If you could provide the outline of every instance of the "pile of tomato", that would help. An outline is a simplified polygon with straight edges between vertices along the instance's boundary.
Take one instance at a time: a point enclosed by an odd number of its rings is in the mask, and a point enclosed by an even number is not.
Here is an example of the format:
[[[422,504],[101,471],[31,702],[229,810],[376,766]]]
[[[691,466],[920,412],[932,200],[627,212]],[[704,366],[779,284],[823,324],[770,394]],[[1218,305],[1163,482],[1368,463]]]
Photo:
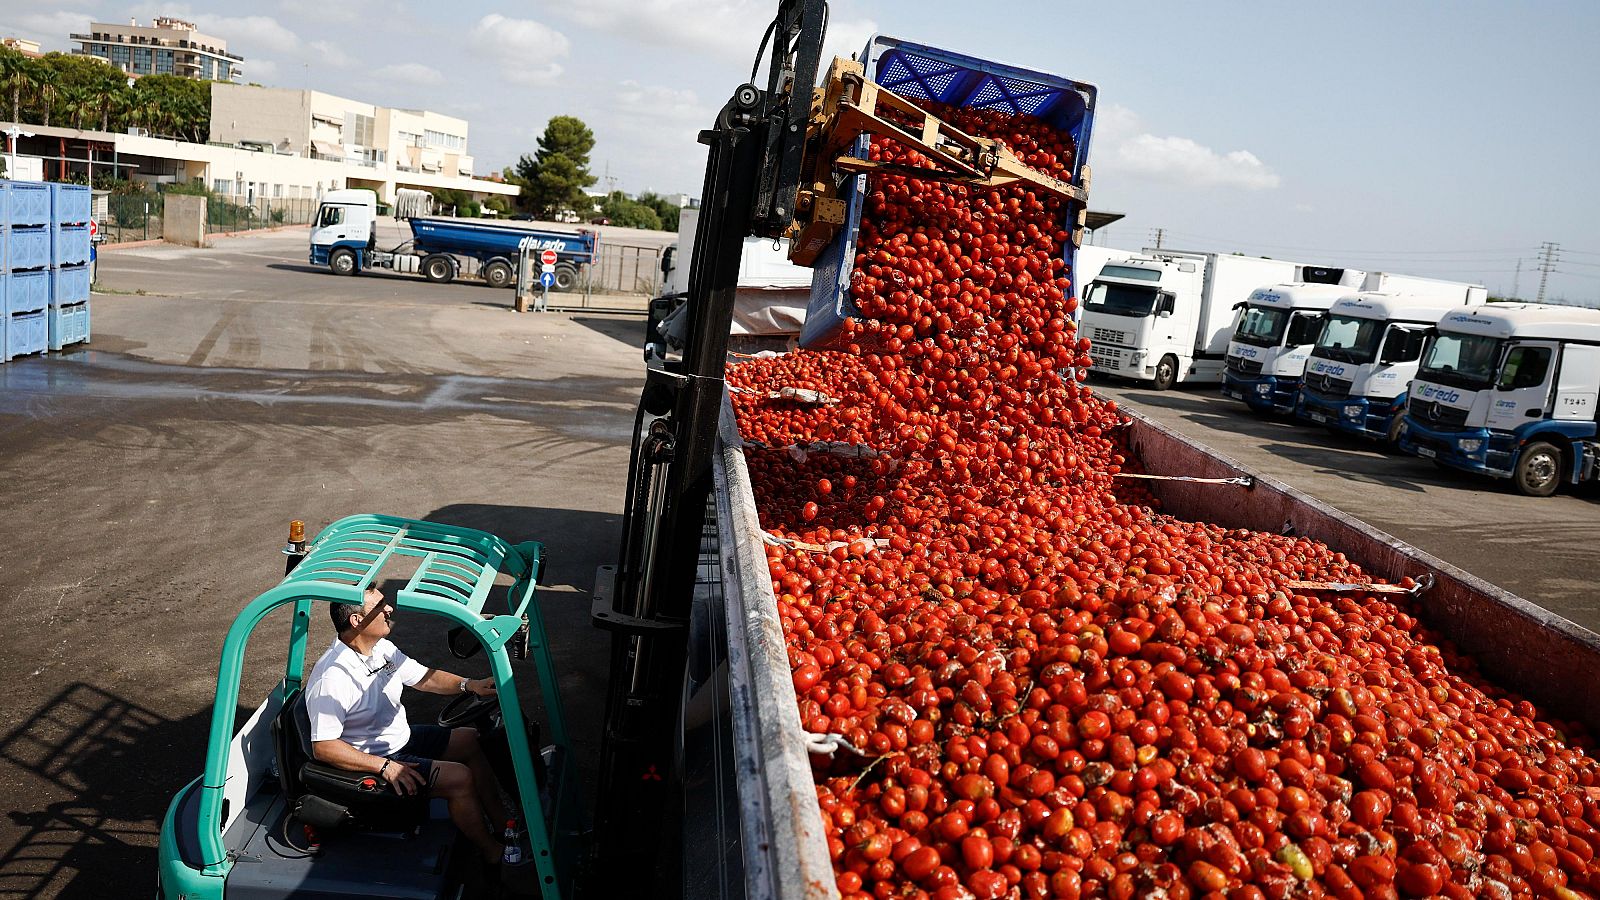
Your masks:
[[[1061,201],[1020,188],[980,189],[884,174],[871,180],[849,289],[865,318],[851,323],[845,350],[796,352],[734,365],[729,375],[763,527],[775,538],[767,553],[803,728],[842,737],[852,748],[814,757],[818,799],[841,894],[848,898],[1153,897],[1586,897],[1600,895],[1600,778],[1578,725],[1551,719],[1488,681],[1395,595],[1296,593],[1293,580],[1369,582],[1357,564],[1316,541],[1176,520],[1122,472],[1136,470],[1117,409],[1084,386],[1087,342],[1075,336]],[[1033,118],[939,108],[957,127],[1005,140],[1030,166],[1069,179],[1074,150],[1068,138]],[[926,166],[916,152],[879,140],[872,156]]]

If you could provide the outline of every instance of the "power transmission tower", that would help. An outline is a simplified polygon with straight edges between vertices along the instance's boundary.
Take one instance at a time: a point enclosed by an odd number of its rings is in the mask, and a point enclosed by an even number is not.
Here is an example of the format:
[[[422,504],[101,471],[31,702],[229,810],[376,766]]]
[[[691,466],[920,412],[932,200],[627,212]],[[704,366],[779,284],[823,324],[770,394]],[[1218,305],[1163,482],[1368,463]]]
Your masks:
[[[1512,289],[1510,299],[1515,300],[1520,300],[1520,273],[1522,265],[1522,261],[1519,257],[1516,262]]]
[[[1154,245],[1156,249],[1162,249],[1164,237],[1164,228],[1156,228],[1154,231]]]
[[[1548,277],[1558,260],[1559,244],[1552,242],[1543,242],[1541,246],[1540,269],[1540,280],[1537,298],[1537,302],[1544,302]]]

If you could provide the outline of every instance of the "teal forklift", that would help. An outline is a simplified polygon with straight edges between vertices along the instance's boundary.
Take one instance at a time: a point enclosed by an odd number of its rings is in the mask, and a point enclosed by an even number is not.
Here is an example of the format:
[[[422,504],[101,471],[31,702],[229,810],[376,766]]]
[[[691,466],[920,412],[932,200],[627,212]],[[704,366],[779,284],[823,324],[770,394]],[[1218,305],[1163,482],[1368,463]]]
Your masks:
[[[474,529],[378,515],[356,515],[331,523],[307,545],[300,522],[291,524],[286,577],[244,607],[228,631],[222,651],[204,773],[179,791],[164,816],[159,843],[158,897],[170,900],[385,897],[431,900],[485,895],[554,898],[570,895],[582,817],[561,700],[536,593],[546,558],[539,542],[514,544]],[[360,603],[365,589],[395,569],[412,571],[393,599],[397,611],[437,617],[450,626],[449,648],[459,659],[485,653],[498,696],[461,695],[440,712],[438,722],[447,727],[477,727],[491,766],[526,818],[525,863],[502,869],[501,884],[480,885],[474,853],[464,851],[442,801],[399,794],[380,776],[339,770],[314,760],[303,694],[308,637],[319,603]],[[247,645],[264,617],[281,607],[292,607],[285,674],[243,726],[236,729],[235,713]],[[511,660],[532,658],[552,744],[541,748],[522,710]],[[512,581],[502,597],[494,585],[503,575]]]

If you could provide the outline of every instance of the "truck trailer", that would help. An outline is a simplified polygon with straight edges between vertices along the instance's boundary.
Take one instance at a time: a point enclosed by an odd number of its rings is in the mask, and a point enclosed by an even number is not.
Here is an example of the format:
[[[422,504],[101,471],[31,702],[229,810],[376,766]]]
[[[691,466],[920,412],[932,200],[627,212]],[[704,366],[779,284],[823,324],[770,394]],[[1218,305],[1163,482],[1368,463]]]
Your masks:
[[[366,189],[351,189],[326,193],[311,230],[309,258],[312,265],[326,266],[336,275],[354,275],[377,268],[420,275],[433,282],[446,284],[471,269],[491,287],[514,287],[520,258],[525,253],[555,252],[553,289],[567,292],[578,285],[580,274],[595,261],[599,235],[589,230],[570,232],[537,230],[513,225],[461,219],[414,217],[407,219],[413,238],[387,251],[376,249],[376,193]]]
[[[1448,467],[1511,481],[1516,490],[1531,496],[1549,496],[1562,486],[1591,482],[1600,476],[1600,439],[1597,435],[1597,414],[1600,410],[1600,310],[1540,304],[1494,304],[1456,309],[1443,317],[1412,383],[1409,403],[1399,433],[1400,448]]]
[[[1150,383],[1157,390],[1166,390],[1181,382],[1220,383],[1223,379],[1225,357],[1240,305],[1261,285],[1330,280],[1335,283],[1345,276],[1343,270],[1310,266],[1289,261],[1206,252],[1148,249],[1140,254],[1107,261],[1083,293],[1081,333],[1091,341],[1090,353],[1097,373]]]
[[[1341,286],[1322,284],[1284,284],[1259,287],[1245,300],[1227,350],[1222,393],[1258,412],[1292,412],[1295,407],[1306,362],[1329,308],[1350,289]]]
[[[1308,361],[1296,408],[1297,417],[1336,430],[1395,442],[1406,402],[1408,387],[1417,370],[1427,338],[1441,317],[1461,305],[1473,306],[1485,304],[1488,295],[1482,286],[1461,284],[1432,296],[1407,293],[1362,292],[1342,298],[1331,308]]]

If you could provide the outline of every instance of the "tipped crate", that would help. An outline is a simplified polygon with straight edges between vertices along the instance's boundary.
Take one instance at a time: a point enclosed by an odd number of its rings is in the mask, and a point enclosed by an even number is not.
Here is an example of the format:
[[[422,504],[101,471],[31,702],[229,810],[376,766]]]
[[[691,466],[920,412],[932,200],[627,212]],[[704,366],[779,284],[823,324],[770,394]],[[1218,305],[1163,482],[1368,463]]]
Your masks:
[[[55,306],[50,307],[47,314],[48,346],[51,351],[60,351],[66,346],[89,341],[90,335],[90,306],[88,301],[81,302],[59,307]]]
[[[89,261],[91,244],[88,225],[58,224],[51,227],[51,250],[50,265],[57,267],[83,265]]]
[[[862,55],[867,77],[907,99],[1035,116],[1058,131],[1070,135],[1074,143],[1071,183],[1084,187],[1097,92],[1096,86],[1049,74],[985,60],[877,34],[870,39]],[[849,291],[868,176],[862,174],[848,180],[840,198],[846,203],[845,225],[817,259],[813,269],[812,293],[800,338],[801,347],[834,349],[846,342],[846,320],[862,317]],[[1066,228],[1075,229],[1082,203],[1068,202]],[[1062,251],[1069,268],[1074,264],[1076,245],[1069,240]],[[856,145],[856,155],[865,157],[869,142],[864,136]]]
[[[6,205],[6,219],[1,224],[17,227],[46,226],[51,223],[52,207],[50,186],[42,182],[13,181],[8,184],[9,201]]]
[[[37,312],[7,316],[4,355],[5,361],[20,356],[44,352],[48,346],[48,328],[46,312],[42,310]]]
[[[4,293],[3,307],[5,315],[22,314],[44,310],[51,302],[51,272],[41,270],[28,272],[13,272],[0,274],[0,288]]]
[[[91,280],[89,268],[85,265],[57,267],[49,271],[49,306],[63,306],[86,301],[90,298]]]
[[[52,229],[47,226],[13,226],[6,230],[3,269],[12,272],[47,268],[51,265],[52,247]]]
[[[87,185],[52,183],[50,187],[52,206],[52,222],[56,224],[75,224],[86,225],[91,218],[91,192]]]

